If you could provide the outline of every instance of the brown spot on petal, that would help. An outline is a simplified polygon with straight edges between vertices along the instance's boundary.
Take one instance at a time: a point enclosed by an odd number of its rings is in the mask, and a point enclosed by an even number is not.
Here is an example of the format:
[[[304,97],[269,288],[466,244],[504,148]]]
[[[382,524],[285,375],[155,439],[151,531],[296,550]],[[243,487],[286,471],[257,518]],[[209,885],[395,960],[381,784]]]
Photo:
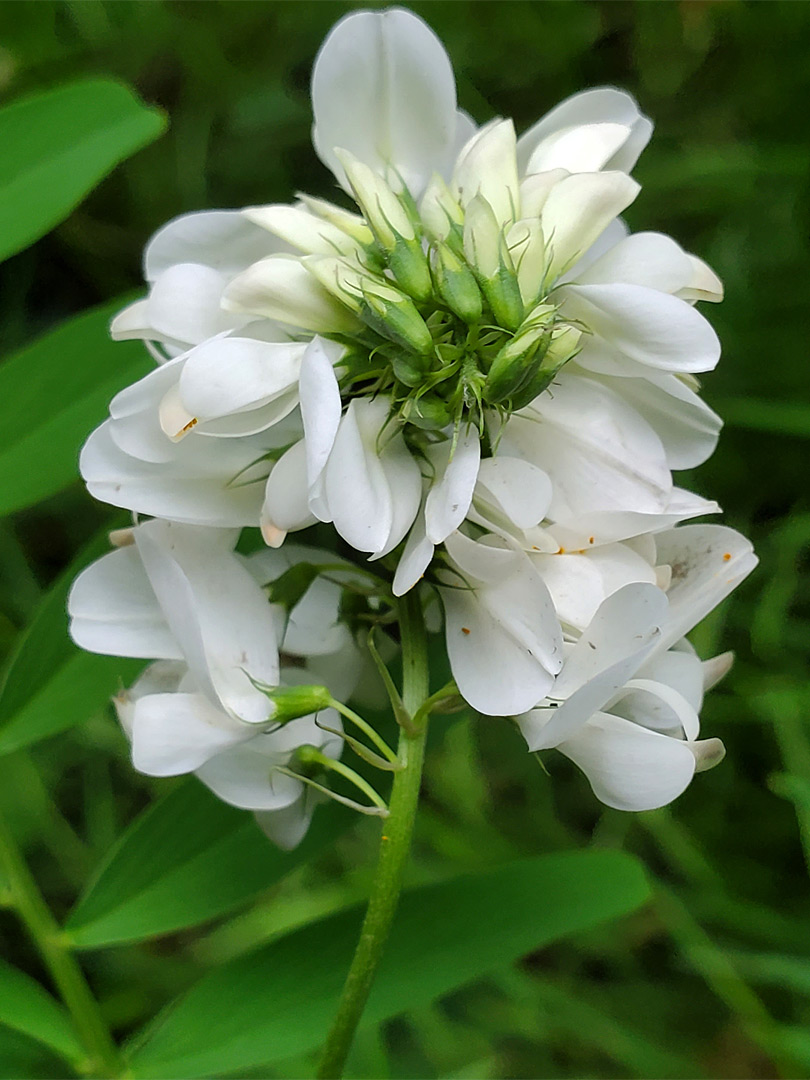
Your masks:
[[[731,560],[732,556],[731,553],[726,552],[728,553],[724,553],[723,558],[723,560],[727,562]]]
[[[590,536],[588,539],[588,543],[590,544],[594,544],[595,540],[595,538],[594,536]]]
[[[461,627],[462,633],[466,635],[470,635],[471,631],[470,629],[465,627]]]
[[[196,417],[190,420],[189,422],[184,425],[179,434],[181,435],[186,433],[199,423]]]

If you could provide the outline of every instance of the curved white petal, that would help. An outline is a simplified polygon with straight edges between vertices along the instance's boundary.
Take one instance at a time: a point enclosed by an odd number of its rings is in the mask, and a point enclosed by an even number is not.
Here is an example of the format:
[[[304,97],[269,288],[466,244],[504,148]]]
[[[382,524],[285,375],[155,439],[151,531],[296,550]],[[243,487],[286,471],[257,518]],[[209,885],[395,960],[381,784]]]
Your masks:
[[[555,519],[568,519],[583,514],[618,510],[657,514],[665,510],[672,490],[672,480],[662,444],[647,422],[614,391],[592,380],[567,372],[524,411],[511,417],[506,426],[501,443],[502,453],[528,460],[547,473],[552,481],[553,495],[549,516]]]
[[[686,302],[653,289],[637,285],[609,284],[605,285],[567,285],[555,292],[567,315],[582,321],[588,328],[631,359],[666,371],[697,372],[712,370],[720,357],[720,345],[716,334],[708,321]]]
[[[497,457],[485,458],[480,464],[474,496],[475,505],[480,514],[498,524],[511,525],[520,530],[530,529],[538,525],[547,514],[552,498],[552,485],[547,473],[529,461],[500,453]]]
[[[610,87],[600,87],[577,93],[562,102],[524,133],[518,141],[518,159],[521,172],[525,171],[530,158],[543,140],[562,130],[580,126],[596,124],[619,124],[628,128],[629,134],[625,143],[604,166],[629,172],[652,134],[652,123],[641,114],[635,100],[626,92]]]
[[[587,267],[575,280],[577,284],[612,284],[619,283],[640,285],[671,294],[676,294],[691,282],[694,272],[691,259],[674,240],[663,234],[652,232],[642,232],[629,235],[611,248]]]
[[[503,225],[513,221],[519,216],[520,201],[516,159],[516,138],[512,120],[494,120],[475,133],[459,155],[453,174],[453,185],[457,190],[460,203],[464,208],[476,195],[481,195],[490,205],[499,224]]]
[[[198,421],[205,421],[256,408],[285,393],[296,386],[306,345],[299,343],[269,343],[238,337],[226,337],[204,343],[188,353],[179,379],[179,393],[184,406]]]
[[[621,718],[601,713],[591,719],[579,733],[557,748],[569,758],[585,773],[598,799],[611,808],[629,811],[651,810],[666,805],[681,794],[689,784],[695,772],[696,760],[691,744],[648,730]]]
[[[525,711],[545,695],[553,683],[553,676],[517,641],[504,628],[498,618],[491,614],[473,590],[442,588],[440,592],[445,611],[446,642],[453,676],[463,697],[477,710],[488,715],[510,715]]]
[[[425,501],[425,517],[426,535],[433,544],[440,544],[462,523],[469,509],[477,479],[480,461],[480,439],[476,429],[470,427],[460,433],[452,456],[440,478],[432,484]]]
[[[408,537],[397,567],[392,587],[395,596],[401,596],[415,586],[425,573],[433,557],[435,546],[428,538],[426,533],[424,513],[420,511],[415,520]]]
[[[297,257],[277,255],[256,262],[232,280],[224,292],[222,303],[226,311],[243,312],[271,319],[315,333],[352,333],[358,326],[355,316],[326,291]]]
[[[139,698],[134,705],[131,734],[133,766],[140,772],[153,776],[174,776],[194,771],[215,755],[243,740],[251,738],[254,733],[248,725],[242,724],[214,706],[204,694],[175,692],[147,695]]]
[[[288,449],[274,465],[267,480],[261,514],[261,527],[266,542],[274,547],[281,543],[288,531],[296,531],[314,524],[317,519],[310,510],[308,496],[305,441],[301,440]]]
[[[213,440],[187,440],[173,446],[171,460],[156,462],[137,459],[120,448],[112,436],[114,421],[106,421],[87,439],[80,456],[80,470],[91,494],[103,502],[145,514],[188,523],[223,527],[255,525],[261,508],[266,467],[250,468],[268,450],[267,442],[259,437],[234,440]],[[252,483],[254,472],[259,472]]]
[[[699,732],[699,718],[696,710],[678,690],[664,683],[652,679],[636,678],[626,682],[620,699],[611,706],[611,712],[647,728],[691,741],[697,739]]]
[[[543,205],[541,216],[542,230],[551,255],[548,279],[553,280],[570,267],[588,250],[612,221],[634,201],[641,187],[624,172],[575,173],[562,179],[550,191]]]
[[[749,541],[733,529],[717,525],[689,525],[657,534],[656,541],[659,562],[671,565],[672,579],[668,592],[669,611],[659,648],[664,650],[680,639],[725,598],[757,566],[758,560]]]
[[[445,174],[456,142],[457,122],[455,84],[451,64],[440,41],[425,23],[412,13],[395,7],[383,12],[358,12],[347,15],[331,30],[316,59],[312,74],[313,142],[320,157],[348,191],[345,175],[333,150],[343,148],[384,176],[389,167],[401,176],[414,197],[418,197],[434,170]]]
[[[157,602],[135,546],[128,546],[108,553],[82,571],[73,583],[68,598],[71,637],[79,646],[89,651],[109,655],[155,659],[182,659],[182,653],[169,628]]]
[[[271,709],[266,698],[252,685],[251,678],[274,686],[278,680],[279,663],[273,614],[266,597],[239,559],[229,550],[236,538],[230,530],[208,530],[151,520],[134,531],[135,542],[151,584],[166,619],[200,688],[217,699],[232,716],[252,723],[266,720]]]
[[[201,263],[227,276],[232,276],[263,257],[280,250],[281,246],[263,230],[248,220],[238,210],[217,210],[185,214],[171,220],[152,237],[144,252],[144,269],[146,280],[153,281],[168,268],[181,263]]]
[[[283,204],[247,207],[241,212],[251,221],[279,237],[295,248],[307,254],[333,255],[337,254],[352,255],[360,249],[359,242],[336,225],[302,207]]]
[[[533,174],[561,168],[573,173],[594,172],[602,169],[627,140],[632,130],[625,124],[604,122],[563,128],[546,137],[536,146],[526,165],[527,174]]]
[[[306,466],[310,505],[314,513],[322,520],[331,520],[322,498],[322,475],[333,446],[340,422],[342,407],[341,397],[334,366],[340,355],[340,348],[332,343],[316,337],[307,347],[301,366],[299,385],[300,400],[306,447]]]

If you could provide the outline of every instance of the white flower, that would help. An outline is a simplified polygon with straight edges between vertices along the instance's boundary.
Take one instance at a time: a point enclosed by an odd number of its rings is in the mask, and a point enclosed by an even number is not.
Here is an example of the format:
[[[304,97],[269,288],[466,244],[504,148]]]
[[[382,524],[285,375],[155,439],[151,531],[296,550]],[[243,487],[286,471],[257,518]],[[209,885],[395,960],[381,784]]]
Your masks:
[[[133,765],[149,775],[166,776],[193,771],[223,799],[243,808],[266,811],[298,807],[300,814],[311,812],[312,801],[304,798],[302,782],[268,769],[268,765],[286,765],[296,747],[308,742],[337,757],[340,747],[309,718],[306,723],[294,720],[277,729],[278,707],[262,688],[329,682],[334,693],[350,694],[357,676],[358,654],[347,628],[338,622],[339,586],[316,578],[290,613],[270,602],[263,587],[289,568],[291,558],[302,559],[302,551],[285,556],[266,550],[246,559],[231,552],[236,533],[153,521],[132,529],[132,543],[106,555],[78,576],[70,595],[71,633],[79,645],[92,651],[158,660],[118,702],[118,712],[132,742]],[[306,658],[306,665],[280,671],[279,641],[285,654]],[[322,724],[340,732],[340,720],[335,710],[323,709]],[[311,550],[306,553],[311,559],[335,561],[330,554]]]
[[[727,662],[721,657],[703,669],[683,637],[757,565],[750,543],[733,530],[718,526],[685,526],[656,536],[656,560],[670,568],[671,578],[666,591],[644,582],[625,585],[602,602],[586,629],[567,645],[563,668],[546,700],[517,719],[531,751],[556,747],[584,770],[599,798],[610,806],[631,810],[651,809],[671,801],[685,789],[696,769],[714,764],[723,755],[720,741],[697,742],[703,689],[722,674]]]

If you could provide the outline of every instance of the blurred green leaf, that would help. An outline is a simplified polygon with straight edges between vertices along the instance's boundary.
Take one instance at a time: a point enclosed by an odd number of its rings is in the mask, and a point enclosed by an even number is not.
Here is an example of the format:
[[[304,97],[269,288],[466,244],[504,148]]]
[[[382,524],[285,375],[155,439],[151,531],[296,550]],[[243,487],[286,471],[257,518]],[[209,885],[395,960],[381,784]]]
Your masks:
[[[78,450],[92,429],[104,419],[111,397],[122,388],[146,374],[153,366],[140,342],[112,342],[109,337],[107,324],[128,298],[119,298],[78,316],[11,356],[0,367],[0,514],[7,514],[31,505],[59,491],[77,479]]]
[[[66,1010],[32,978],[0,959],[0,1023],[31,1037],[48,1046],[70,1062],[80,1062],[85,1057],[84,1052],[74,1032]]]
[[[184,928],[215,918],[245,903],[331,844],[351,818],[337,807],[328,807],[317,813],[305,840],[292,852],[280,851],[261,832],[251,816],[220,801],[193,778],[185,782],[142,813],[116,845],[68,919],[65,929],[79,948],[92,948],[151,937]]]
[[[32,622],[22,636],[7,666],[0,691],[0,754],[10,753],[86,720],[105,705],[122,684],[131,681],[143,667],[143,661],[97,655],[83,652],[72,643],[68,635],[66,605],[69,588],[78,571],[91,560],[104,552],[108,547],[106,533],[90,544],[61,576],[43,599]]]
[[[787,400],[766,400],[755,398],[736,398],[722,400],[717,407],[728,425],[765,433],[805,438],[810,438],[810,402]]]
[[[436,885],[415,889],[404,896],[383,962],[364,1016],[364,1024],[374,1023],[421,1005],[551,942],[629,912],[648,899],[649,889],[640,864],[623,852],[591,851],[544,856],[519,861]],[[357,939],[362,913],[350,910],[307,927],[207,975],[159,1021],[130,1059],[135,1077],[202,1076],[236,1072],[317,1048],[328,1028]]]
[[[118,163],[158,137],[165,128],[165,117],[158,110],[145,107],[127,87],[111,80],[89,79],[26,97],[0,109],[0,145],[4,149],[0,158],[0,259],[7,258],[34,242],[61,222]]]

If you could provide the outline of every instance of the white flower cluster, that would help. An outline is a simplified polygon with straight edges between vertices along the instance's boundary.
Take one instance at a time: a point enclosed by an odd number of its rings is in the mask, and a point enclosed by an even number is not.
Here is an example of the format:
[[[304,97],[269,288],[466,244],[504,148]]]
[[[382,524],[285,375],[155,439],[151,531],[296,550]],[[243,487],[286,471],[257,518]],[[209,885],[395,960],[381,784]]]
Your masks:
[[[674,485],[672,472],[703,463],[715,446],[722,421],[701,399],[696,374],[713,369],[720,355],[717,337],[694,303],[721,300],[722,284],[707,265],[658,232],[630,234],[619,217],[641,190],[629,175],[653,128],[627,93],[604,87],[572,96],[518,138],[509,119],[478,127],[457,106],[452,68],[440,41],[419,18],[401,9],[350,14],[333,28],[312,71],[313,145],[357,209],[300,194],[295,204],[187,214],[163,227],[145,249],[148,296],[122,311],[112,323],[113,337],[142,339],[156,360],[156,370],[112,399],[109,419],[87,440],[81,472],[95,497],[154,519],[135,526],[124,545],[84,572],[70,597],[74,638],[87,649],[157,660],[118,706],[137,768],[156,776],[195,771],[222,799],[258,811],[270,833],[289,845],[303,835],[318,787],[301,780],[341,754],[340,722],[329,703],[352,692],[364,659],[346,620],[342,589],[368,570],[336,567],[337,556],[284,542],[287,533],[328,522],[347,547],[371,561],[382,609],[413,588],[441,599],[450,665],[460,694],[483,714],[515,717],[532,751],[556,747],[583,769],[602,802],[634,811],[664,805],[723,753],[718,739],[697,739],[703,690],[726,672],[728,657],[701,663],[684,637],[757,563],[749,543],[729,528],[679,523],[718,511],[718,506]],[[258,527],[267,547],[245,558],[232,550],[242,527]],[[302,588],[273,590],[292,574]]]

